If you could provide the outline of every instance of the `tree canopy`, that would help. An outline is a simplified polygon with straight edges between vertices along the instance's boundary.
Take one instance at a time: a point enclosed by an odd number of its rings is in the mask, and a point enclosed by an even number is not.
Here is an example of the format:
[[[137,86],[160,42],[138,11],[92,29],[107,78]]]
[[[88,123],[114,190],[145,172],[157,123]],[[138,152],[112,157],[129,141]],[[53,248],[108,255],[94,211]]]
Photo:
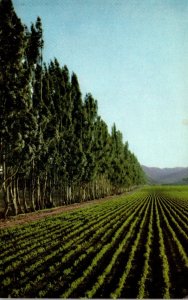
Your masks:
[[[56,58],[48,64],[43,63],[43,49],[44,45],[42,23],[39,17],[30,29],[23,25],[14,10],[11,0],[0,0],[0,164],[2,168],[1,185],[5,208],[4,214],[5,218],[9,212],[15,214],[59,205],[88,200],[122,192],[144,182],[144,175],[141,167],[135,155],[129,150],[128,142],[124,143],[122,134],[114,124],[110,133],[105,122],[98,114],[98,106],[97,102],[90,93],[83,97],[80,88],[78,79],[75,73],[70,74],[67,66],[61,66]]]

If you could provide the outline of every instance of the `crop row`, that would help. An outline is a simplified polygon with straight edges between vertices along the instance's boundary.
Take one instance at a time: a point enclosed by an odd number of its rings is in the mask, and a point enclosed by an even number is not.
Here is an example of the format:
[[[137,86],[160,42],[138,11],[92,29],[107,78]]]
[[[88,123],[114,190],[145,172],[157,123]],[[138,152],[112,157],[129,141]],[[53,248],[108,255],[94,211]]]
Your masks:
[[[154,293],[157,289],[159,298],[185,297],[188,293],[185,277],[188,273],[188,227],[187,223],[188,209],[188,197],[183,196],[183,200],[180,199],[181,189],[176,193],[171,193],[170,188],[150,187],[136,192],[130,195],[112,199],[96,205],[66,213],[27,225],[8,230],[0,231],[2,250],[0,256],[0,278],[1,282],[0,297],[30,297],[77,298],[81,297],[94,298],[146,298],[155,297]]]
[[[79,221],[79,226],[76,226],[76,230],[74,223],[73,226],[72,231],[59,241],[60,240],[53,239],[53,242],[46,244],[48,245],[44,248],[41,244],[37,251],[30,251],[26,256],[20,255],[19,257],[19,252],[13,255],[19,258],[12,263],[13,264],[8,264],[7,268],[2,267],[1,274],[4,278],[2,282],[2,286],[10,286],[15,279],[5,275],[9,272],[12,274],[16,272],[16,281],[20,282],[20,278],[24,278],[24,282],[21,281],[22,285],[31,279],[26,277],[31,273],[38,272],[41,266],[44,266],[55,258],[55,259],[62,262],[66,262],[68,258],[75,254],[75,248],[74,246],[71,252],[71,246],[80,244],[84,244],[84,240],[88,237],[92,236],[95,231],[99,228],[103,228],[105,222],[108,226],[110,220],[116,222],[122,213],[125,219],[137,205],[134,199],[129,202],[129,198],[127,202],[123,201],[118,207],[114,201],[113,209],[109,210],[109,206],[106,206],[106,210],[101,210],[101,214],[99,214],[98,218],[90,218],[90,222],[88,222],[83,226]],[[53,270],[53,263],[51,266],[51,270]],[[30,265],[26,266],[27,261]],[[78,250],[81,247],[77,247]],[[6,265],[6,259],[5,262]]]
[[[96,223],[96,217],[93,216],[93,213],[91,209],[90,213],[90,217],[86,213],[83,217],[83,212],[81,215],[78,213],[76,218],[72,219],[70,213],[70,218],[69,222],[65,224],[64,218],[63,216],[60,224],[60,218],[55,218],[54,222],[50,220],[49,224],[50,230],[46,230],[46,223],[44,227],[42,222],[38,227],[38,223],[34,228],[29,228],[27,234],[22,236],[20,240],[17,236],[17,232],[13,232],[16,236],[9,239],[9,242],[2,242],[1,248],[2,250],[7,249],[0,255],[0,259],[8,254],[10,258],[11,251],[13,254],[13,258],[15,255],[15,249],[16,251],[16,255],[22,255],[25,253],[30,252],[30,247],[33,249],[37,247],[36,240],[41,246],[49,243],[51,239],[56,240],[59,238],[67,237],[70,232],[72,238],[73,234],[77,235],[79,231],[84,229],[82,219],[84,219],[85,224],[87,220],[87,217],[90,222],[89,226],[92,225],[91,221],[93,220],[94,223]],[[98,221],[103,218],[106,218],[109,212],[109,216],[113,213],[111,209],[107,207],[107,209],[102,212],[99,217]],[[118,210],[117,211],[125,205],[123,205],[114,209]],[[52,229],[51,223],[55,223]],[[19,252],[20,249],[25,252]],[[14,244],[14,248],[12,248],[12,244]],[[126,202],[125,206],[128,205]],[[36,234],[34,233],[36,229]],[[39,229],[40,226],[40,231]]]
[[[56,261],[55,265],[53,261],[52,265],[50,265],[48,260],[48,266],[49,264],[48,271],[43,275],[46,277],[54,277],[56,274],[58,269],[65,267],[63,274],[66,276],[71,273],[72,269],[72,267],[68,267],[69,264],[72,265],[72,261],[74,257],[74,261],[75,259],[74,267],[76,266],[86,258],[85,254],[90,255],[95,252],[100,247],[94,247],[98,239],[98,241],[100,241],[101,237],[103,239],[103,243],[106,243],[106,239],[107,240],[109,235],[113,232],[122,220],[122,217],[126,217],[125,216],[124,212],[123,215],[114,216],[114,218],[109,220],[110,221],[105,224],[101,223],[99,223],[89,231],[90,233],[90,239],[89,237],[87,241],[80,240],[80,242],[77,241],[76,246],[75,248],[75,240],[72,240],[71,243],[65,244],[64,249],[68,249],[69,251],[65,253],[65,255],[61,258],[58,261],[56,256]],[[84,231],[82,234],[83,238],[85,234],[85,232]],[[94,229],[96,233],[92,234],[92,232]],[[40,278],[41,280],[45,278]],[[99,242],[98,245],[99,246],[100,246]],[[70,246],[72,245],[73,247]],[[83,253],[84,250],[84,255]]]

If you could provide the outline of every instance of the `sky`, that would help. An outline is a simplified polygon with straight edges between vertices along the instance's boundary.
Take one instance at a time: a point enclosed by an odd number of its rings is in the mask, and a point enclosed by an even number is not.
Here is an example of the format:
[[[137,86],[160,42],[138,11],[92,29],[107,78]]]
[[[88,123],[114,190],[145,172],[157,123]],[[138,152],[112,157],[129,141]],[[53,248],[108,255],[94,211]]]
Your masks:
[[[48,63],[52,59],[57,58],[61,65],[67,65],[69,71],[77,74],[83,98],[89,91],[98,102],[99,113],[110,129],[114,122],[118,130],[122,132],[124,141],[128,141],[130,150],[135,153],[140,163],[147,166],[163,167],[188,167],[188,0],[182,0],[13,0],[16,13],[27,26],[36,21],[37,16],[41,16],[44,33],[44,61]]]

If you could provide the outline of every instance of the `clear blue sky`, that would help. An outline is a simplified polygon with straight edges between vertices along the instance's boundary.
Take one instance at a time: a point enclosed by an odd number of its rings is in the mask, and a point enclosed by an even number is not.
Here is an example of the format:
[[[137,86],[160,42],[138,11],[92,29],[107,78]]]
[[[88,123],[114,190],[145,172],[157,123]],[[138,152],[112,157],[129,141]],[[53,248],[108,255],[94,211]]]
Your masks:
[[[114,122],[123,134],[124,140],[129,142],[130,149],[134,152],[141,164],[160,167],[188,166],[188,0],[183,0],[13,0],[14,7],[21,20],[28,26],[40,16],[43,24],[45,45],[44,60],[48,62],[56,57],[62,65],[66,64],[71,72],[74,71],[78,76],[83,96],[88,92],[92,93],[93,97],[98,100],[99,113],[110,128]]]

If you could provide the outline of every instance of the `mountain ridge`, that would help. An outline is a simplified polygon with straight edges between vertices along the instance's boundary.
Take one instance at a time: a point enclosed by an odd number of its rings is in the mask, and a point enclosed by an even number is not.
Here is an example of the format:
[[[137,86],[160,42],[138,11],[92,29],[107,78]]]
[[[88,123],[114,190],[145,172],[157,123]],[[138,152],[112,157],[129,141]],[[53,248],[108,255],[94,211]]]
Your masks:
[[[145,173],[149,183],[162,184],[187,184],[188,182],[188,167],[178,167],[166,168],[152,167],[148,167],[144,165],[142,165],[142,167]]]

